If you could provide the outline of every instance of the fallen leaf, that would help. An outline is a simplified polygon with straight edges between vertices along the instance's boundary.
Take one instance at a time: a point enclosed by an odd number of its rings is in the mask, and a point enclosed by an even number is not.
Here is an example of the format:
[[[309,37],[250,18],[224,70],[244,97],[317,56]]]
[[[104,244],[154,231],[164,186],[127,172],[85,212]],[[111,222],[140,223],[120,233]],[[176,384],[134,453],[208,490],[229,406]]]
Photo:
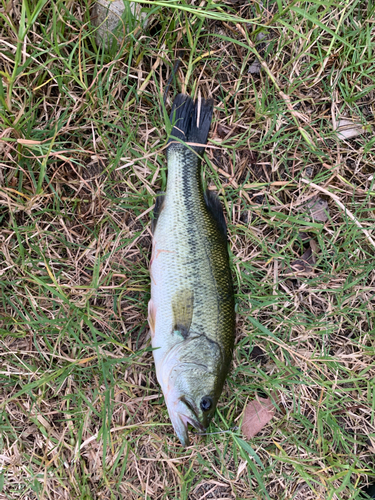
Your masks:
[[[316,261],[311,248],[310,246],[299,259],[294,260],[291,264],[291,269],[287,270],[287,273],[293,272],[292,273],[310,272],[312,271]]]
[[[308,166],[307,166],[304,171],[304,177],[311,178],[313,178],[314,170],[314,166],[310,166],[312,165]]]
[[[255,59],[250,65],[248,69],[248,73],[253,74],[259,74],[261,69],[261,64],[258,59]]]
[[[310,239],[310,247],[312,251],[313,255],[315,255],[316,256],[319,252],[319,247],[315,240],[314,239]]]
[[[275,409],[271,399],[267,398],[259,398],[256,400],[254,400],[248,403],[245,409],[244,416],[242,424],[242,432],[245,437],[249,439],[253,437],[261,431],[267,424],[271,420],[275,413]]]
[[[255,58],[251,63],[248,69],[248,73],[253,74],[259,74],[261,70],[261,63],[258,58]],[[261,56],[263,56],[264,50],[266,46],[265,42],[260,44],[258,44],[257,49]],[[266,38],[266,34],[262,32],[259,32],[256,38],[258,42]]]
[[[315,220],[321,222],[327,222],[329,213],[328,202],[324,200],[319,197],[315,197],[301,207]]]
[[[295,349],[294,353],[295,352],[299,355],[309,359],[313,357],[314,353],[314,352],[308,349]]]
[[[341,118],[337,123],[337,127],[336,130],[338,139],[349,139],[355,137],[369,131],[360,123],[353,122],[351,119]]]
[[[236,127],[230,127],[226,125],[222,124],[219,123],[217,126],[216,132],[218,136],[222,139],[230,137],[235,131]]]
[[[298,235],[298,237],[302,242],[307,241],[311,238],[310,237],[308,233],[304,232],[299,232]]]
[[[254,346],[251,352],[250,353],[250,358],[255,361],[260,363],[263,364],[267,362],[267,356],[264,350],[257,346]]]
[[[314,267],[316,263],[316,256],[319,251],[319,247],[315,240],[310,239],[309,244],[310,244],[309,248],[305,251],[301,257],[293,261],[290,265],[290,267],[285,270],[285,274],[293,274],[297,273],[299,274],[304,273],[308,273],[312,272]]]

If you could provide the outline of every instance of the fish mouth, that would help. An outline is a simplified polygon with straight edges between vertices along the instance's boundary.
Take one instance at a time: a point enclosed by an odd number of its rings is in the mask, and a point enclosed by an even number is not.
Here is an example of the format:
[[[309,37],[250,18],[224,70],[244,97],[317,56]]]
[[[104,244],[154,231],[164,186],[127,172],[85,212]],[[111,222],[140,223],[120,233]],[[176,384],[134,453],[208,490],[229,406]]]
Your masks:
[[[194,427],[194,428],[200,432],[202,432],[206,429],[205,428],[199,421],[192,418],[191,417],[184,414],[179,413],[179,416],[186,428],[187,430],[187,425],[189,424]]]
[[[182,445],[185,447],[189,446],[190,442],[188,430],[189,423],[193,427],[200,432],[203,432],[205,429],[203,425],[198,421],[190,416],[183,413],[177,413],[175,418],[171,418],[173,426],[178,437]]]
[[[188,429],[189,424],[199,432],[203,432],[205,429],[204,425],[200,422],[194,405],[190,402],[183,396],[180,398],[180,402],[178,410],[174,412],[170,412],[170,416],[173,426],[178,437],[182,445],[186,447],[190,444]]]

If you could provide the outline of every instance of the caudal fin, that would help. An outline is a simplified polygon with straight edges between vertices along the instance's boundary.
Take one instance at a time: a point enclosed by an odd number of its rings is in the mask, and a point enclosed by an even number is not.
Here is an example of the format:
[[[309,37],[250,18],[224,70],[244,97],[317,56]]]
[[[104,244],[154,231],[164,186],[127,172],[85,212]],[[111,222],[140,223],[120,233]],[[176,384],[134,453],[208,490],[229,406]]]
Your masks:
[[[169,149],[175,145],[170,142],[176,141],[177,145],[181,141],[189,143],[200,144],[205,145],[207,140],[213,112],[213,99],[208,99],[194,102],[189,96],[180,93],[174,100],[170,117],[171,123],[174,125],[168,143],[170,144]],[[202,154],[204,150],[204,146],[191,146],[198,154]]]

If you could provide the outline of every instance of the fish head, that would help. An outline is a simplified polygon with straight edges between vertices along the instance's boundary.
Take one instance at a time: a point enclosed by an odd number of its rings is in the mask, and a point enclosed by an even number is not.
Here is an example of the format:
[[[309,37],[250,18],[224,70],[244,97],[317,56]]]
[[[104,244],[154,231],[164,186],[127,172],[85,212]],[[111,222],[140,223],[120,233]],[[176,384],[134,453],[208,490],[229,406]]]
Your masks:
[[[172,424],[179,439],[183,446],[189,446],[188,424],[200,432],[204,432],[214,414],[218,398],[217,384],[217,378],[214,374],[207,372],[202,366],[192,366],[190,363],[189,366],[180,366],[173,374],[173,385],[169,383],[169,390],[164,392],[169,414]]]
[[[160,379],[170,418],[176,433],[181,442],[185,446],[189,445],[188,424],[200,432],[204,431],[208,426],[214,414],[219,397],[221,392],[229,364],[224,362],[221,350],[218,345],[201,336],[200,338],[192,338],[185,346],[180,346],[164,360],[162,371],[163,373]]]

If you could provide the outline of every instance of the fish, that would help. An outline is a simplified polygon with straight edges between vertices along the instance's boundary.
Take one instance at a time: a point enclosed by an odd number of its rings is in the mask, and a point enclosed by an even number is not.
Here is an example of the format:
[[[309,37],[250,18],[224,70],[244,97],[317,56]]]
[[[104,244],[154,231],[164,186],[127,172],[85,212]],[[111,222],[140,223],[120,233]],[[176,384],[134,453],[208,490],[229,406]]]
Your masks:
[[[152,223],[152,251],[150,263],[151,297],[148,306],[148,321],[150,329],[157,378],[162,390],[170,418],[176,434],[183,446],[189,446],[189,424],[201,433],[206,430],[214,414],[231,362],[234,345],[235,323],[235,306],[233,286],[229,257],[227,231],[222,205],[217,195],[208,190],[204,192],[202,185],[201,165],[213,113],[213,101],[202,99],[195,103],[188,95],[180,94],[174,100],[170,117],[173,126],[167,149],[167,159],[168,169],[166,193],[157,196]]]

